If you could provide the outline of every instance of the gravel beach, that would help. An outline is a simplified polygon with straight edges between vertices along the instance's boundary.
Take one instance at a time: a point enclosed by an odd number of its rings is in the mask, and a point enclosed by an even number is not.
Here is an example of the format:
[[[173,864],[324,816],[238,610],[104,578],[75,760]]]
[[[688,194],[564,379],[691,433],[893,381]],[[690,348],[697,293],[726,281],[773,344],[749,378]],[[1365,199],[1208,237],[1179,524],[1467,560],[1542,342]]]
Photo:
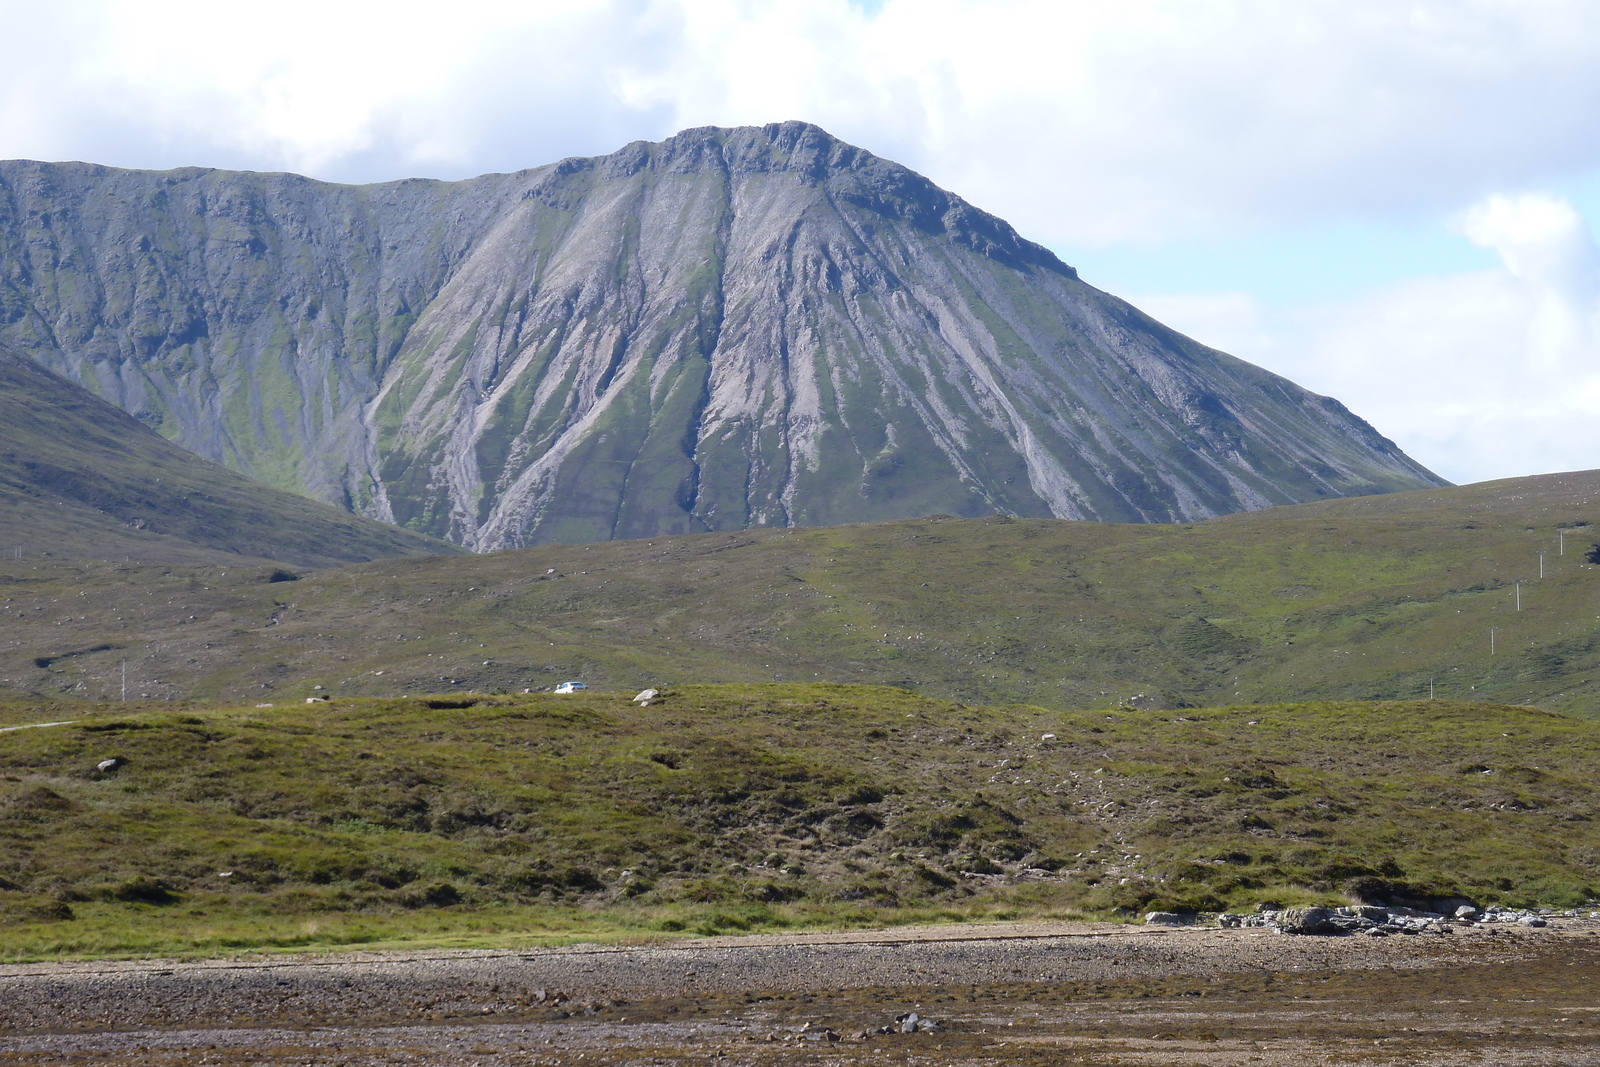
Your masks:
[[[1030,924],[690,940],[643,946],[576,946],[540,950],[284,956],[235,960],[41,963],[0,966],[0,1064],[620,1064],[841,1062],[992,1063],[1600,1063],[1600,923],[1559,919],[1543,930],[1462,926],[1449,934],[1379,938],[1288,936],[1265,930],[1162,929],[1090,924]]]

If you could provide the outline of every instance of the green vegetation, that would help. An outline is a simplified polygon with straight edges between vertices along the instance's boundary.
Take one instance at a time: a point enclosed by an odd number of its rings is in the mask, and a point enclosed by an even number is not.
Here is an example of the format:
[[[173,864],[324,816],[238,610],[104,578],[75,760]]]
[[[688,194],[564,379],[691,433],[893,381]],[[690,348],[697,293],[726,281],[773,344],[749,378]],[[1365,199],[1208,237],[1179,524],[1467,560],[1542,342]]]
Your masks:
[[[460,552],[452,545],[366,519],[251,481],[179,448],[122,411],[0,345],[0,544],[9,556],[19,547],[30,558],[90,557],[225,563],[241,555],[311,566],[329,566],[393,556]]]
[[[818,529],[762,530],[511,551],[476,557],[427,557],[278,575],[272,566],[180,566],[0,558],[0,692],[14,699],[116,699],[126,658],[130,697],[265,700],[284,693],[389,696],[420,692],[547,689],[568,676],[616,690],[666,684],[822,681],[885,684],[972,703],[1024,702],[1057,708],[1114,708],[1142,692],[1147,704],[1188,705],[1429,697],[1536,705],[1585,717],[1600,717],[1600,572],[1585,556],[1600,537],[1600,474],[1592,472],[1286,507],[1182,526],[1100,524],[1027,519],[930,519]]]
[[[644,709],[620,694],[437,697],[260,706],[84,705],[73,724],[0,732],[0,951],[6,958],[386,943],[505,944],[532,940],[1039,915],[1127,914],[1154,907],[1208,909],[1343,898],[1356,878],[1513,904],[1580,904],[1600,880],[1592,784],[1600,774],[1600,726],[1536,710],[1434,701],[1276,705],[1181,711],[1056,712],[1029,706],[971,707],[885,688],[815,685],[674,687]],[[8,706],[5,725],[44,721],[59,708]],[[115,756],[128,762],[103,774],[95,765]]]

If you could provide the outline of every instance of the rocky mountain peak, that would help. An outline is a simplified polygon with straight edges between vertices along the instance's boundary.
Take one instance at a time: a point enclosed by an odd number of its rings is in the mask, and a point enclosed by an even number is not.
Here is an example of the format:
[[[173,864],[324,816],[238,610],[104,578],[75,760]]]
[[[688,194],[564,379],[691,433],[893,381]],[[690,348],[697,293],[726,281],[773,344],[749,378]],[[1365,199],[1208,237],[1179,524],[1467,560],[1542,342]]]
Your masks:
[[[141,172],[22,162],[0,163],[0,336],[188,447],[261,479],[482,550],[515,545],[786,524],[825,524],[942,512],[1168,522],[1287,502],[1440,483],[1340,405],[1174,333],[1080,280],[1050,252],[916,173],[797,121],[755,127],[694,129],[604,156],[460,182],[404,181],[355,188],[290,176],[215,171]]]

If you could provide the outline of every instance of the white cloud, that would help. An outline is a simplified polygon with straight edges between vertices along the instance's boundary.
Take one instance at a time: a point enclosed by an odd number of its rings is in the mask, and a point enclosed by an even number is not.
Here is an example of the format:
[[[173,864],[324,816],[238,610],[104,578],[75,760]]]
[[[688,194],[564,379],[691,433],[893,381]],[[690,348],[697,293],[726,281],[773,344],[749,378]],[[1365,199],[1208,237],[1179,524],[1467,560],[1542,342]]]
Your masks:
[[[778,115],[811,118],[883,154],[896,155],[1048,242],[1084,245],[1163,240],[1335,214],[1384,215],[1465,203],[1489,191],[1600,164],[1600,147],[1589,135],[1600,106],[1600,9],[1581,0],[1511,3],[1504,0],[1296,0],[888,0],[874,19],[841,0],[684,3],[682,44],[656,78],[633,81],[635,99],[656,99],[687,123],[768,121]]]
[[[879,153],[908,162],[1050,244],[1152,242],[1334,215],[1380,216],[1422,209],[1450,210],[1492,192],[1599,166],[1600,7],[1587,0],[1296,0],[887,0],[875,14],[848,0],[461,0],[447,11],[417,0],[288,0],[265,7],[182,0],[0,0],[12,47],[0,76],[0,155],[77,156],[133,165],[203,163],[295,168],[348,180],[536,165],[567,154],[597,152],[689,125],[812,119]]]
[[[0,155],[86,159],[132,166],[213,165],[296,170],[338,180],[379,180],[426,172],[462,176],[487,170],[538,165],[569,154],[605,152],[671,124],[656,104],[630,105],[618,91],[619,83],[657,65],[677,27],[642,0],[564,0],[560,4],[480,0],[455,5],[446,18],[437,4],[403,0],[382,3],[282,0],[268,7],[218,4],[205,0],[72,0],[52,7],[0,0],[0,15],[14,40],[28,41],[0,72]]]
[[[1466,212],[1459,221],[1463,233],[1477,245],[1494,249],[1532,304],[1524,347],[1528,361],[1539,371],[1558,373],[1569,377],[1584,373],[1593,362],[1596,352],[1595,318],[1600,290],[1600,252],[1586,223],[1568,201],[1545,194],[1525,194],[1517,197],[1493,196]]]
[[[1270,312],[1229,295],[1154,296],[1134,301],[1159,311],[1171,325],[1209,344],[1227,348],[1322,393],[1336,396],[1393,438],[1418,460],[1457,482],[1549,471],[1600,467],[1600,251],[1586,224],[1568,202],[1546,193],[1488,197],[1461,216],[1460,227],[1469,239],[1495,250],[1503,264],[1496,270],[1410,280],[1337,303],[1304,305]]]

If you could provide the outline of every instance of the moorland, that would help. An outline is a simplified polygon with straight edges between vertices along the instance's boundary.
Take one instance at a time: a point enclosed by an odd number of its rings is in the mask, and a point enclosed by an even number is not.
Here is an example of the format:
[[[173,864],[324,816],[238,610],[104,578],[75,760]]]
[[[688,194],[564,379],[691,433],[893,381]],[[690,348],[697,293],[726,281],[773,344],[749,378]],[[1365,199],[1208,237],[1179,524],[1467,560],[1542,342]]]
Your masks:
[[[1597,777],[1595,563],[1600,473],[1585,472],[1285,507],[1179,526],[943,517],[814,529],[768,529],[462,555],[420,554],[333,566],[323,554],[285,563],[191,532],[68,523],[0,561],[0,723],[0,784],[0,948],[7,956],[183,954],[338,946],[473,945],[1016,917],[1134,917],[1147,908],[1210,911],[1374,896],[1572,906],[1593,899],[1600,874],[1589,785]],[[274,529],[258,553],[340,539],[316,511]],[[586,680],[587,694],[549,693],[561,680]],[[646,686],[662,691],[647,707],[630,699]]]
[[[1386,896],[1468,896],[1479,903],[1581,905],[1600,883],[1592,783],[1600,773],[1600,725],[1536,709],[1434,701],[1268,704],[1189,710],[1059,711],[1024,705],[980,707],[879,687],[812,685],[672,686],[645,707],[618,693],[448,696],[222,705],[193,702],[83,705],[64,725],[27,727],[62,706],[6,705],[0,743],[0,950],[5,956],[202,954],[261,948],[511,945],[574,939],[1028,917],[1131,917],[1148,908],[1214,910]]]
[[[1594,543],[1600,540],[1600,472],[1581,472],[1281,507],[1184,525],[1118,524],[1018,518],[928,519],[812,529],[771,529],[517,550],[474,556],[420,555],[317,570],[240,557],[183,563],[87,555],[0,558],[0,695],[35,701],[120,699],[146,699],[269,700],[273,698],[542,690],[568,678],[615,690],[684,684],[828,681],[887,685],[974,704],[1030,703],[1050,708],[1114,708],[1130,700],[1152,706],[1435,698],[1530,705],[1593,717],[1600,683]]]

